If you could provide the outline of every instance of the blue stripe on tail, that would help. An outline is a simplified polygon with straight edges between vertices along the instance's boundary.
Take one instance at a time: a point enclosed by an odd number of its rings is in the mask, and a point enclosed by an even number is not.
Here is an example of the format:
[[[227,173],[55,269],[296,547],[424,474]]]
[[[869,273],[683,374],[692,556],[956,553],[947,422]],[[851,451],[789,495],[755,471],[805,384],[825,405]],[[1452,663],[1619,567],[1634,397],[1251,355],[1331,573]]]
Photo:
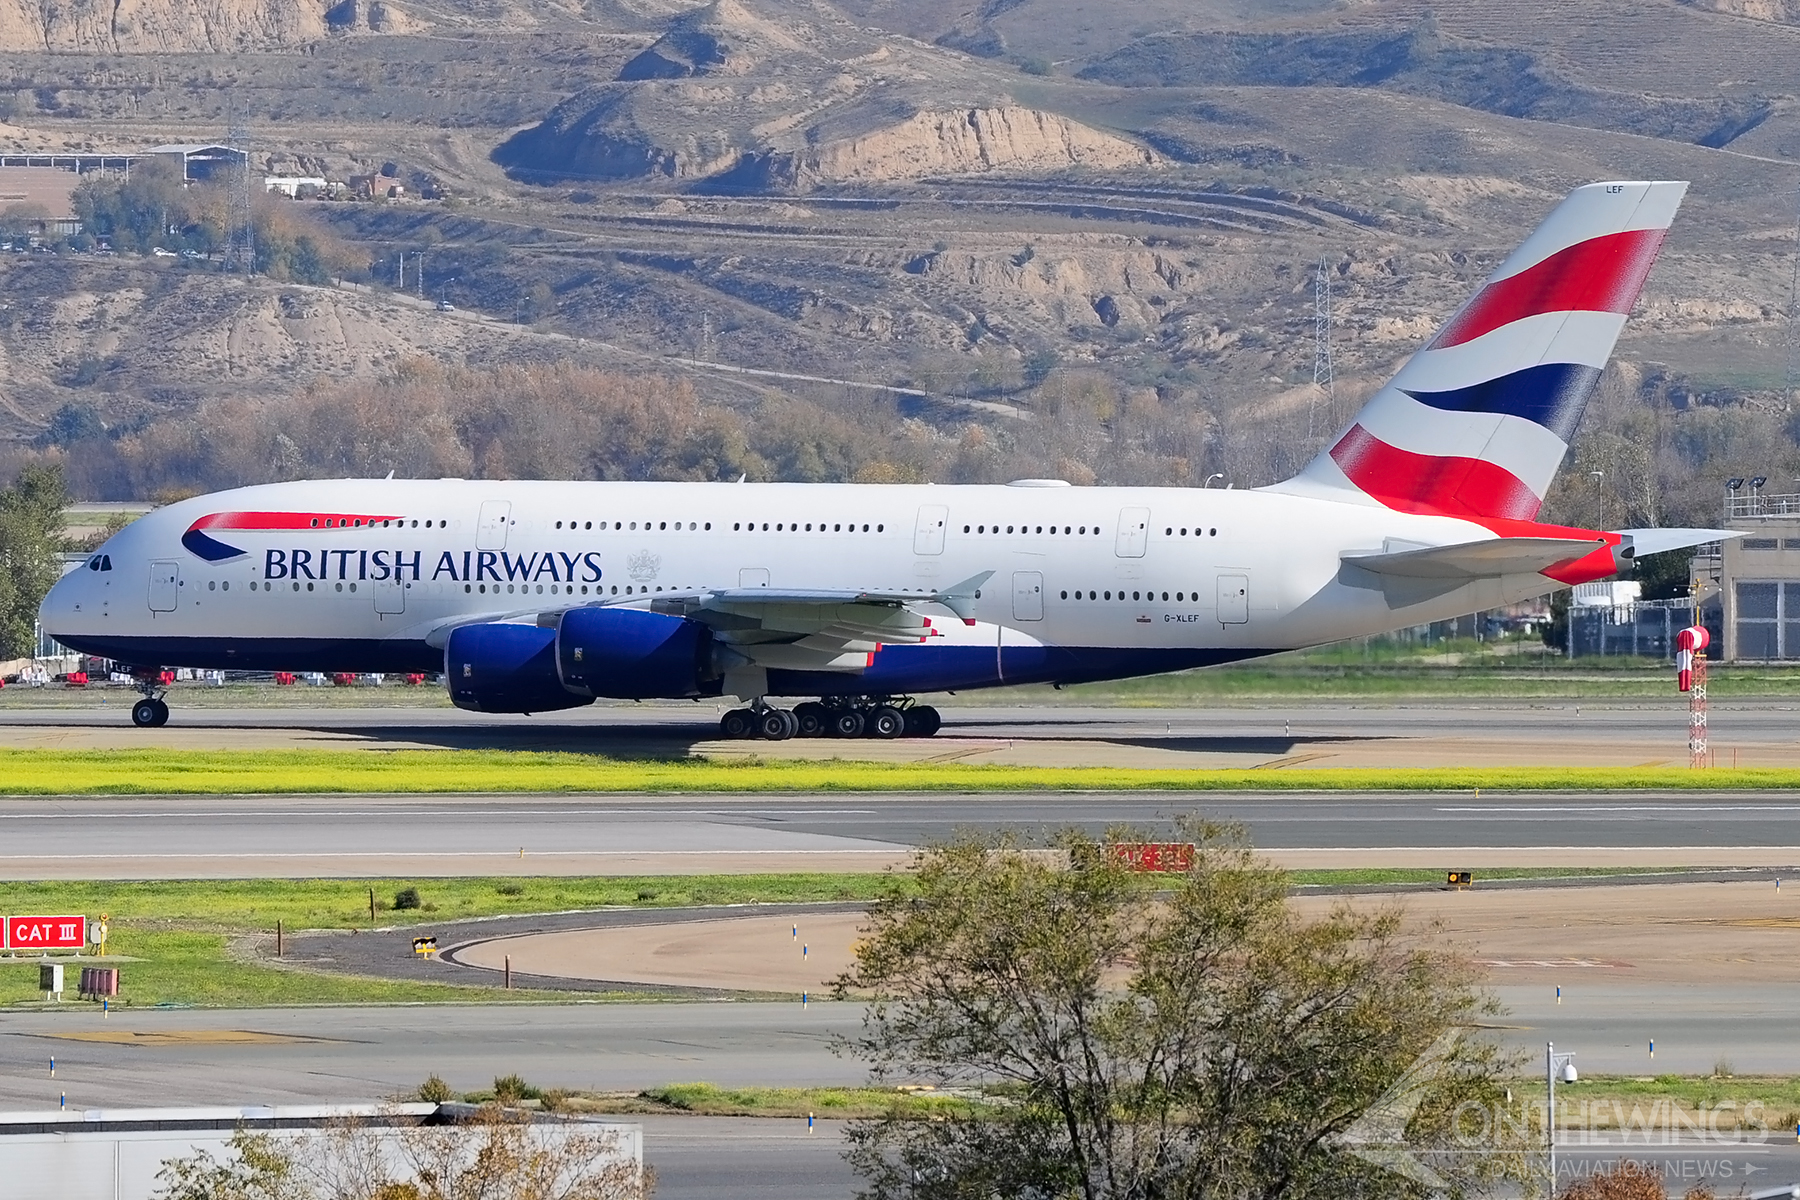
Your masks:
[[[1464,388],[1438,392],[1406,391],[1407,395],[1421,403],[1443,411],[1510,415],[1537,423],[1567,443],[1572,436],[1602,371],[1598,368],[1577,364],[1551,363],[1531,367]]]

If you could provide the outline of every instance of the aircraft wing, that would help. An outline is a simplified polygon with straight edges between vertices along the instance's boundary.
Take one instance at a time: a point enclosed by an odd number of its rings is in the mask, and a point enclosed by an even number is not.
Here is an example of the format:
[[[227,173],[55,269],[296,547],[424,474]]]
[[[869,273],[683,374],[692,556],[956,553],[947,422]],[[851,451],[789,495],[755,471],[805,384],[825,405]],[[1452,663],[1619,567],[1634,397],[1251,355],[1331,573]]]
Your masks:
[[[931,617],[918,610],[926,606],[943,607],[970,625],[979,588],[994,574],[990,570],[942,589],[841,591],[741,588],[657,596],[650,605],[653,611],[690,618],[708,626],[716,637],[753,667],[860,672],[883,643],[920,642],[932,636]]]

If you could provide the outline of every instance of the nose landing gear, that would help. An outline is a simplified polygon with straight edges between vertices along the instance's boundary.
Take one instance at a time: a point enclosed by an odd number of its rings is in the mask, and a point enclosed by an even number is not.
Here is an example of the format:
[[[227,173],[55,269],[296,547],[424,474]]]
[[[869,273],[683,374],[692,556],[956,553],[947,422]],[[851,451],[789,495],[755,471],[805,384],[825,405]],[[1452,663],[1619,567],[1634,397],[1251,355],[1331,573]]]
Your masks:
[[[144,697],[134,704],[131,713],[133,724],[140,728],[162,727],[170,718],[170,708],[162,698],[166,692],[162,672],[158,670],[135,670],[133,674],[135,686]]]
[[[166,724],[170,715],[169,707],[161,698],[147,696],[134,704],[132,711],[132,718],[134,725],[141,728],[158,727]]]

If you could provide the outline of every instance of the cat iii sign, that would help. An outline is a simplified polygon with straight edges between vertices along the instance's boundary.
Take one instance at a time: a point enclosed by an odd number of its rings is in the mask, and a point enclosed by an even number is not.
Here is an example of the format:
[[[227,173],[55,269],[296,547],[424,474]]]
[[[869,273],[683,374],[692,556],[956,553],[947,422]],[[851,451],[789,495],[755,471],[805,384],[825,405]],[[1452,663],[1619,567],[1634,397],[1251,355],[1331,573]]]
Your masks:
[[[81,950],[87,945],[87,924],[85,916],[11,916],[0,919],[0,948],[13,951],[30,950]]]

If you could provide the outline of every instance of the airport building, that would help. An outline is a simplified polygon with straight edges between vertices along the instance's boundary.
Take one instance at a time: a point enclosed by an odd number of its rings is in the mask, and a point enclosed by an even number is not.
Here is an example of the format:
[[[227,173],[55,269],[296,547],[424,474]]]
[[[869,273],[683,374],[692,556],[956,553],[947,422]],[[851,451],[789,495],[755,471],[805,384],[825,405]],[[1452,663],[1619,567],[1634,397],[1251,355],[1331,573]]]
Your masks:
[[[1694,559],[1698,579],[1716,584],[1722,610],[1723,642],[1720,657],[1726,661],[1800,662],[1800,493],[1769,494],[1765,477],[1727,480],[1724,502],[1724,528],[1745,533]]]

